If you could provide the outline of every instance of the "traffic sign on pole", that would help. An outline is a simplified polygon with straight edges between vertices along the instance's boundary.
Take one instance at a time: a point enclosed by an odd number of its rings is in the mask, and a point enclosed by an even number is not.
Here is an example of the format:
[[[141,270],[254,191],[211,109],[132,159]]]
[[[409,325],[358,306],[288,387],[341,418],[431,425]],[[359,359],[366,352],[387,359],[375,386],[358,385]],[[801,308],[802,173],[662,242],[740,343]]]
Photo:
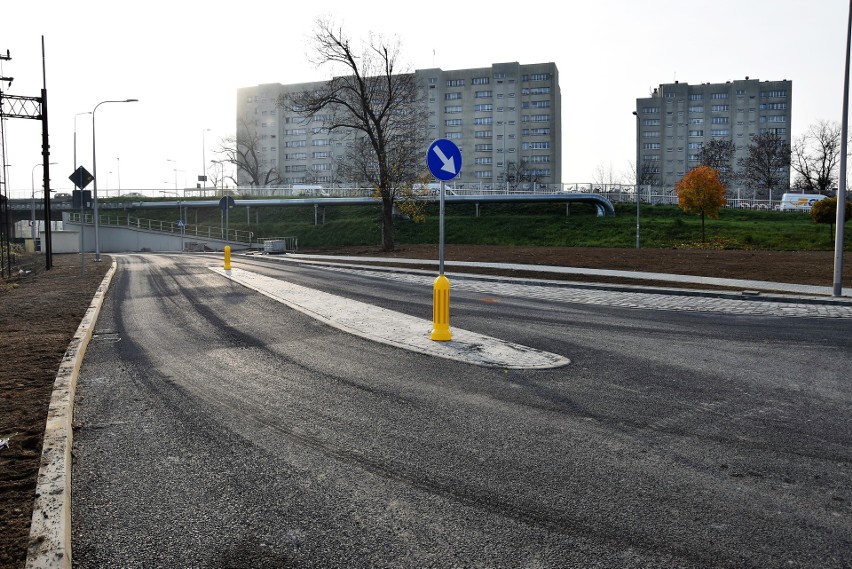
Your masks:
[[[444,182],[453,179],[460,173],[462,165],[462,157],[459,148],[451,141],[447,139],[437,139],[430,146],[427,152],[427,165],[434,176],[441,181],[439,216],[439,275],[433,286],[433,329],[431,335],[432,341],[448,341],[453,338],[449,326],[449,300],[450,284],[444,273],[444,217],[445,189]]]
[[[432,174],[438,179],[442,181],[447,181],[453,179],[460,173],[462,165],[462,158],[460,150],[453,142],[447,139],[437,139],[431,144],[427,153],[427,164]]]
[[[77,170],[75,170],[69,178],[79,189],[83,189],[94,179],[92,175],[81,165]]]

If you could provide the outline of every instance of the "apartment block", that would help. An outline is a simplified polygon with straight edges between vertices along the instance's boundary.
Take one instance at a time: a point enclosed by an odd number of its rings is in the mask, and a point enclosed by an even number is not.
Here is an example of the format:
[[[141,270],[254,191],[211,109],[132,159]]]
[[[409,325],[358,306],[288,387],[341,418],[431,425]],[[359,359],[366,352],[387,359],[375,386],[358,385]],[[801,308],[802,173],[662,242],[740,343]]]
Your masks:
[[[453,183],[480,184],[484,187],[503,185],[508,181],[548,184],[561,184],[561,97],[557,66],[553,63],[522,65],[516,62],[494,64],[489,67],[448,71],[436,68],[414,71],[418,86],[429,113],[428,139],[448,138],[460,148],[463,159],[462,171]],[[356,180],[342,180],[337,175],[337,164],[345,157],[347,141],[345,133],[329,133],[322,128],[324,117],[315,117],[306,123],[305,119],[277,107],[276,102],[280,95],[320,87],[323,82],[294,84],[267,84],[239,89],[237,95],[237,131],[244,130],[244,123],[258,137],[258,159],[265,168],[278,168],[280,185],[299,184],[343,184],[360,182]],[[426,148],[424,148],[424,171],[426,167]]]
[[[739,160],[748,155],[748,147],[753,136],[762,133],[773,133],[789,144],[791,138],[792,82],[787,80],[775,81],[761,81],[747,77],[743,80],[693,85],[677,82],[659,85],[648,98],[636,98],[637,134],[636,157],[640,179],[645,183],[671,190],[685,173],[700,165],[699,153],[704,145],[715,139],[732,141],[736,147],[731,169],[737,172]],[[788,187],[790,174],[788,169],[782,187]]]

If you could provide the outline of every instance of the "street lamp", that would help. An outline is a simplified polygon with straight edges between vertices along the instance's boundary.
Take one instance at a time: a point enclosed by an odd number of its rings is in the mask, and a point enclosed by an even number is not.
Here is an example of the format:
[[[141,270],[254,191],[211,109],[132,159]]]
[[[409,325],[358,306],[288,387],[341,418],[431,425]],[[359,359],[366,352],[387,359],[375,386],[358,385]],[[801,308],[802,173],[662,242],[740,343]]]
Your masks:
[[[206,183],[207,179],[206,172],[206,133],[212,130],[207,128],[202,130],[202,170],[203,188],[207,189],[206,188]]]
[[[82,188],[78,188],[80,191],[80,229],[79,246],[81,258],[81,273],[85,273],[85,260],[84,237],[84,221],[85,200],[83,199]],[[75,113],[74,124],[73,153],[73,171],[76,172],[78,167],[77,158],[77,117],[83,115],[91,115],[93,112],[86,112]]]
[[[92,164],[93,170],[93,215],[95,239],[95,262],[100,262],[99,230],[98,213],[97,188],[98,181],[97,177],[96,156],[96,142],[95,113],[99,106],[105,103],[117,103],[138,102],[138,99],[127,99],[123,100],[108,100],[100,102],[93,108],[92,115],[92,146],[93,160]]]
[[[41,162],[34,165],[31,171],[31,185],[32,189],[31,202],[31,236],[34,242],[37,237],[37,233],[35,213],[35,200],[34,177],[34,171],[36,167],[43,166]],[[58,164],[58,162],[50,162],[49,165],[54,165]]]
[[[635,189],[636,193],[636,248],[640,249],[640,167],[639,163],[640,157],[640,141],[639,137],[640,123],[639,124],[640,118],[637,112],[635,110],[632,114],[636,117],[636,153],[635,178],[636,185]]]
[[[222,185],[222,189],[224,190],[224,161],[216,160],[212,160],[209,162],[219,164],[221,168],[221,176],[220,180]]]
[[[174,164],[174,187],[176,191],[178,189],[177,176],[177,167],[176,169],[177,164],[176,160],[170,159],[166,159],[166,161],[171,162]]]

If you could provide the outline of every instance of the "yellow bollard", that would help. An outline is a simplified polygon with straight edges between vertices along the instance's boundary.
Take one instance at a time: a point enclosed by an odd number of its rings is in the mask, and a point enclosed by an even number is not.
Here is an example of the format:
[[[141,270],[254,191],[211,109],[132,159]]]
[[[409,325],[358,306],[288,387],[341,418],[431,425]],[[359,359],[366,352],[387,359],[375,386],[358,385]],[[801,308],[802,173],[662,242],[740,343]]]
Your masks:
[[[431,333],[431,340],[436,341],[450,341],[452,337],[449,326],[449,303],[450,283],[444,274],[440,274],[436,279],[434,283],[433,304],[433,329]]]
[[[231,253],[231,248],[228,244],[224,248],[224,270],[231,270],[231,265],[230,261]]]

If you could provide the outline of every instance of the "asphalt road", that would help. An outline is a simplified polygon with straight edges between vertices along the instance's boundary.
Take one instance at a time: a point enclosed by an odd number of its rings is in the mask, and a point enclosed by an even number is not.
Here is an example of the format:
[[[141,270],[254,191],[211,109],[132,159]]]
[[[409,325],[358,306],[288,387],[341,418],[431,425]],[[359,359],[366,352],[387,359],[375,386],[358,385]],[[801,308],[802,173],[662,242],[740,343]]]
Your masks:
[[[76,398],[73,479],[73,560],[76,568],[231,567],[850,567],[852,556],[852,319],[679,310],[652,296],[641,309],[622,306],[615,292],[612,303],[567,300],[532,289],[453,285],[450,325],[566,356],[571,364],[547,370],[511,370],[482,367],[401,350],[342,332],[211,272],[215,256],[117,255],[119,266],[81,372]],[[413,279],[239,259],[240,268],[424,318],[431,318],[431,289]]]

